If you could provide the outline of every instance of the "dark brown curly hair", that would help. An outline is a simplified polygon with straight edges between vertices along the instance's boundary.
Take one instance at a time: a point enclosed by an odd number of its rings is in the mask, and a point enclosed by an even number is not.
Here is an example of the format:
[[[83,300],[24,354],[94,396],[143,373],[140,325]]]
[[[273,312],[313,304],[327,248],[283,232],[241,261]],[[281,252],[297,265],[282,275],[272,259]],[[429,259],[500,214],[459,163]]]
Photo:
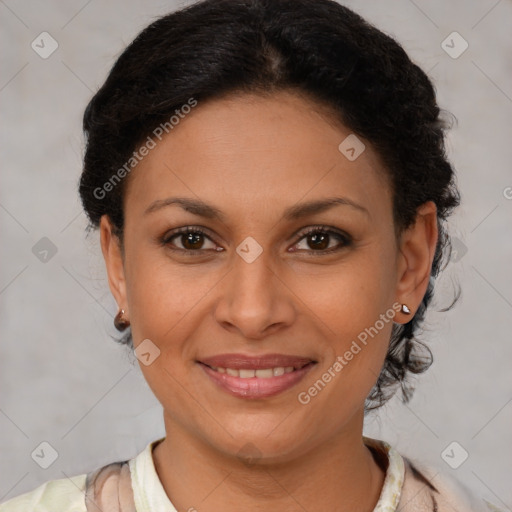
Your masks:
[[[433,295],[434,281],[452,247],[443,223],[460,201],[453,169],[445,154],[444,135],[448,126],[437,103],[434,87],[425,73],[411,61],[399,43],[367,22],[354,12],[331,0],[204,0],[158,19],[143,30],[118,58],[104,83],[87,106],[83,119],[86,147],[79,191],[84,209],[89,219],[89,230],[97,228],[102,214],[109,216],[123,246],[123,194],[126,178],[105,195],[97,192],[125,163],[154,130],[192,97],[199,102],[236,93],[254,92],[267,95],[280,90],[297,91],[328,107],[337,120],[371,143],[385,164],[393,191],[393,214],[397,236],[414,223],[418,207],[431,199],[437,207],[439,237],[432,266],[430,283],[420,306],[412,319],[404,325],[394,323],[387,356],[382,371],[366,402],[366,411],[382,406],[401,386],[403,401],[409,401],[413,388],[406,376],[424,372],[432,363],[432,351],[416,336]],[[133,348],[130,331],[119,341]]]

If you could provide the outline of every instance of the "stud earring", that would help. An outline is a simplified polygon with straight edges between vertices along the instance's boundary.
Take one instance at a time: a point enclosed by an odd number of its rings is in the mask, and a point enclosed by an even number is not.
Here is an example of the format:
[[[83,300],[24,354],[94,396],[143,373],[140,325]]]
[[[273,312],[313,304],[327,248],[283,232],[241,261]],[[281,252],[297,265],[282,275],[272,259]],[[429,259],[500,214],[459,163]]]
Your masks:
[[[117,314],[114,320],[114,324],[117,330],[123,332],[130,324],[129,320],[123,318],[123,316],[125,312],[122,308]]]
[[[401,312],[407,315],[409,315],[411,312],[409,308],[406,304],[401,304]]]

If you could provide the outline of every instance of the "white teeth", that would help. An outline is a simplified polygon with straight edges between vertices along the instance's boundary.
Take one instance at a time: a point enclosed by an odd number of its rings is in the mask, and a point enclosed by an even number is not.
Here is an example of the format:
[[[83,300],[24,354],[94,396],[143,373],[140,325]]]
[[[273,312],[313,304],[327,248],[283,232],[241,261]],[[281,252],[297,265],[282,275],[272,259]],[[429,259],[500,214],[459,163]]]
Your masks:
[[[220,373],[225,373],[231,376],[242,378],[251,378],[255,377],[262,378],[271,378],[271,377],[284,375],[286,373],[290,373],[295,370],[293,366],[286,367],[279,367],[264,369],[240,369],[240,370],[228,368],[216,367],[211,368]]]
[[[273,369],[259,369],[255,371],[255,376],[259,378],[269,378],[274,376]]]

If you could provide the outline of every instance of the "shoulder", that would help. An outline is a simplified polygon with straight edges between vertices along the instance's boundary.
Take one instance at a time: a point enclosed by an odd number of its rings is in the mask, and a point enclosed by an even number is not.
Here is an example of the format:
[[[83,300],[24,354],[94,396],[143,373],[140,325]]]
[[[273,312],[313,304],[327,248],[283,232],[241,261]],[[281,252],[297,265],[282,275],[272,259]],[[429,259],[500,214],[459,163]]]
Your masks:
[[[134,502],[129,465],[131,461],[127,460],[108,464],[88,473],[68,478],[49,481],[29,492],[16,497],[0,505],[0,512],[84,512],[102,510],[132,510]]]
[[[86,473],[68,478],[53,480],[44,483],[33,490],[18,496],[0,504],[0,512],[53,512],[57,511],[82,512],[86,512],[85,502],[84,498],[86,478]]]
[[[404,458],[405,469],[403,486],[397,512],[417,512],[421,511],[450,512],[457,510],[469,512],[502,512],[498,508],[479,497],[468,488],[448,474],[444,474],[435,468]]]
[[[139,500],[144,504],[146,477],[153,478],[153,486],[158,486],[159,482],[157,474],[152,465],[152,447],[165,438],[161,438],[146,445],[145,449],[134,458],[110,463],[87,473],[67,478],[48,481],[31,491],[11,499],[0,504],[0,512],[72,512],[136,510],[132,482],[132,468],[135,473]],[[160,484],[160,495],[166,498],[165,492]],[[169,506],[165,510],[172,510]]]

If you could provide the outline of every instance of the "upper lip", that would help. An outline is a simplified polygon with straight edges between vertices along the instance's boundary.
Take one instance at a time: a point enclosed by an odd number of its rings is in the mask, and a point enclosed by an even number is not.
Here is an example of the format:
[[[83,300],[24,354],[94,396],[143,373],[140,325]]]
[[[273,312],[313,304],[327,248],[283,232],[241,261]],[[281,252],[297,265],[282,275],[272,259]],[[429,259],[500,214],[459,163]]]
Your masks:
[[[209,366],[236,369],[262,369],[280,367],[288,367],[293,366],[295,370],[301,368],[307,364],[315,361],[310,358],[298,356],[278,354],[269,354],[254,356],[243,354],[221,354],[210,357],[204,358],[198,361]]]

